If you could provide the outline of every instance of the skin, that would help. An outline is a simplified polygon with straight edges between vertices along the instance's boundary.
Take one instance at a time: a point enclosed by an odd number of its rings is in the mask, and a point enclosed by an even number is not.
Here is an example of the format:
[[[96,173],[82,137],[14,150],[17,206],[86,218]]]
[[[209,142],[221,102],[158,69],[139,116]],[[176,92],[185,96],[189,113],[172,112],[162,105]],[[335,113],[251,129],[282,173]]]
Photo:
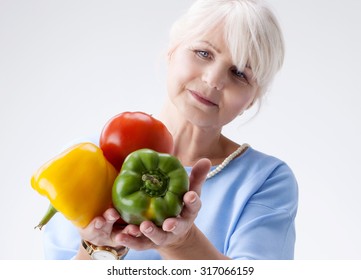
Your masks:
[[[219,252],[196,226],[194,221],[201,207],[201,189],[211,165],[218,165],[231,153],[240,146],[221,134],[222,127],[231,121],[250,107],[258,96],[259,88],[253,78],[252,70],[247,67],[239,71],[232,60],[231,55],[223,38],[223,30],[219,27],[201,37],[188,40],[170,49],[168,57],[168,77],[167,84],[168,96],[159,118],[168,128],[173,135],[175,147],[174,155],[178,157],[184,166],[193,166],[190,176],[190,191],[184,195],[184,208],[179,217],[166,219],[161,228],[156,227],[151,221],[144,221],[140,226],[128,225],[122,230],[114,226],[115,221],[120,217],[117,211],[111,207],[101,217],[97,217],[85,228],[79,230],[81,237],[96,245],[102,246],[106,245],[114,247],[125,246],[135,250],[156,249],[164,259],[229,259]],[[89,256],[81,246],[75,259],[89,259]]]

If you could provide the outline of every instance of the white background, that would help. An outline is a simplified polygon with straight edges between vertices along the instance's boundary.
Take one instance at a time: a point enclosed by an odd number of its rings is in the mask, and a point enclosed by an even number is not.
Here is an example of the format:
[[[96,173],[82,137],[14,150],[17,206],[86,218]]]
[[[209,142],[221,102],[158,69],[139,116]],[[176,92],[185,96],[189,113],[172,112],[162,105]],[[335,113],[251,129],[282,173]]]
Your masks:
[[[59,152],[68,142],[76,138],[98,133],[109,118],[122,111],[142,111],[156,115],[160,108],[165,94],[164,81],[164,58],[170,25],[193,1],[145,0],[136,1],[24,0],[0,0],[0,200],[1,242],[0,259],[43,259],[43,250],[40,231],[33,229],[47,208],[48,202],[31,188],[29,181],[32,174],[39,166]],[[284,68],[277,78],[260,113],[249,122],[239,119],[225,129],[227,135],[239,143],[247,142],[257,149],[285,160],[295,172],[299,183],[300,198],[297,225],[296,259],[361,259],[361,202],[361,168],[360,87],[361,43],[361,2],[357,0],[302,0],[292,1],[270,0],[284,30],[287,52]]]

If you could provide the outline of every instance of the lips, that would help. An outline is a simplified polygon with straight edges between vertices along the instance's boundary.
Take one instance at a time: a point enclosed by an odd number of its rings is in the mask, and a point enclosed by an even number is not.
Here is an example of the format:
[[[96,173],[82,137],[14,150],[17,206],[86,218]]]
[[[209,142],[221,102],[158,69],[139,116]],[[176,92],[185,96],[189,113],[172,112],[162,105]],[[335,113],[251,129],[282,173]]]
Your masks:
[[[217,104],[211,101],[211,100],[204,96],[200,93],[196,91],[190,90],[189,91],[193,98],[197,100],[199,102],[205,105],[210,106],[218,106]]]

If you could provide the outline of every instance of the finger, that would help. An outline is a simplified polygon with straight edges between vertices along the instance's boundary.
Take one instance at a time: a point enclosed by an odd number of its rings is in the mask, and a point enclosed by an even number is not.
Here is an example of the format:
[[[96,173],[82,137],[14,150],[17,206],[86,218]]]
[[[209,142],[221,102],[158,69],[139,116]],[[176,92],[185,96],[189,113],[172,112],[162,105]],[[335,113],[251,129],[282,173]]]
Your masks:
[[[139,228],[139,226],[133,225],[131,224],[127,226],[123,229],[122,233],[124,233],[134,237],[140,237],[142,234]]]
[[[103,215],[104,221],[105,222],[101,225],[96,223],[95,226],[97,229],[109,234],[109,236],[112,231],[114,223],[120,218],[120,217],[119,213],[113,208],[110,208],[106,210]]]
[[[116,242],[117,246],[125,246],[132,249],[137,250],[145,250],[154,248],[154,243],[149,239],[146,236],[142,235],[138,237],[135,237],[126,233],[119,233],[117,234],[116,234],[114,239]]]
[[[166,241],[167,237],[167,233],[165,232],[160,228],[156,226],[156,225],[149,221],[143,221],[140,226],[140,230],[145,237],[146,237],[156,245],[160,245],[164,243]]]
[[[108,209],[104,212],[103,216],[107,221],[108,222],[113,222],[119,219],[120,217],[120,216],[116,209],[114,208],[110,208]]]
[[[115,222],[119,217],[118,212],[113,208],[109,208],[104,212],[102,216],[95,217],[85,228],[79,229],[79,232],[82,238],[91,242],[97,245],[111,245],[108,243],[112,243],[111,236],[112,228]]]
[[[95,217],[86,227],[82,228],[79,229],[79,232],[82,238],[88,240],[88,241],[92,240],[98,236],[99,229],[101,229],[106,222],[104,218],[101,216],[97,217]]]
[[[211,167],[211,163],[209,159],[203,158],[198,161],[193,167],[189,178],[190,182],[190,190],[194,191],[200,196],[201,191],[201,187],[204,182],[209,171]]]
[[[128,224],[121,232],[115,233],[114,234],[113,239],[117,245],[118,246],[120,245],[128,247],[137,250],[144,250],[152,248],[153,246],[152,242],[146,237],[142,234],[139,228],[140,227],[136,225]]]
[[[199,211],[201,207],[201,200],[197,193],[193,191],[190,191],[185,194],[183,198],[184,206],[181,213],[181,217],[185,219],[190,220],[193,222],[197,216]]]
[[[164,231],[174,233],[172,234],[178,235],[182,234],[188,231],[194,222],[195,218],[196,218],[201,207],[201,201],[198,195],[195,192],[191,191],[186,193],[184,197],[184,202],[185,204],[180,217],[174,218],[169,218],[165,220],[162,227]]]

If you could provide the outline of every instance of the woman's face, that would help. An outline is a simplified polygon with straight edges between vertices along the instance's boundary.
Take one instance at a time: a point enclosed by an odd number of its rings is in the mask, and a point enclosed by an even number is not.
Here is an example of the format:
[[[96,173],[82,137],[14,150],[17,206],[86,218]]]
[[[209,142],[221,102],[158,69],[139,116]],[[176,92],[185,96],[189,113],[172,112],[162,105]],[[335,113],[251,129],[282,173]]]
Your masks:
[[[173,50],[169,57],[167,86],[169,96],[174,105],[186,119],[201,127],[220,127],[230,122],[238,115],[251,106],[258,93],[259,89],[253,78],[253,74],[251,69],[247,67],[243,70],[239,71],[232,60],[230,52],[224,40],[222,31],[218,28],[203,37],[190,40],[183,43]]]

